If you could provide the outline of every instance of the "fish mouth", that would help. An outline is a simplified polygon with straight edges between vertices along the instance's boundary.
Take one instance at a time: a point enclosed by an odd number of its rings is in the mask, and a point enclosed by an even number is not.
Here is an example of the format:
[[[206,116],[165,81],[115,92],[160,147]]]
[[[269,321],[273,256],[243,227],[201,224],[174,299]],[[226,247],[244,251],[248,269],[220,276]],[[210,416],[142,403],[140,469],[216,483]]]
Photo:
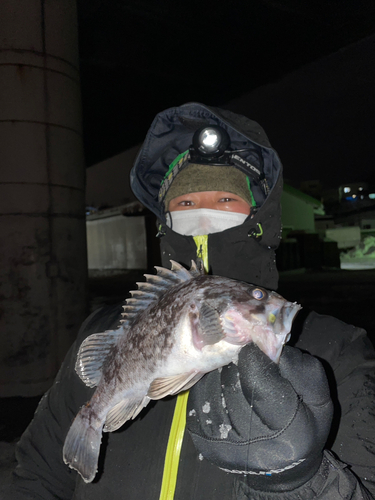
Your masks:
[[[276,319],[273,320],[273,330],[276,336],[282,337],[281,342],[279,343],[275,353],[271,356],[268,356],[276,363],[278,363],[280,358],[283,347],[290,339],[291,335],[290,331],[291,331],[292,324],[298,311],[303,308],[299,304],[287,302],[275,315],[271,313],[269,316],[273,315],[272,316]]]
[[[302,309],[301,305],[295,302],[294,303],[290,303],[286,306],[284,314],[285,316],[285,321],[284,325],[286,329],[291,330],[292,324],[298,312]]]
[[[292,324],[299,310],[303,309],[299,304],[295,303],[287,302],[275,315],[271,313],[269,316],[271,316],[275,317],[275,320],[271,317],[272,321],[274,324],[274,331],[276,335],[286,335],[291,331]]]

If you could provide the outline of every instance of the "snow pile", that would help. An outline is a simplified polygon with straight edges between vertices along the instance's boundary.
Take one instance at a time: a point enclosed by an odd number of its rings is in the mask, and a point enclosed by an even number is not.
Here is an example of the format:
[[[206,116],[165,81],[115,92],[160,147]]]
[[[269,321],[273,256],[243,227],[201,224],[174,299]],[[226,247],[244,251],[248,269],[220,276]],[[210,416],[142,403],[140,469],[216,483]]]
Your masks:
[[[347,252],[340,254],[341,269],[370,269],[375,268],[375,236],[368,236],[355,247]]]

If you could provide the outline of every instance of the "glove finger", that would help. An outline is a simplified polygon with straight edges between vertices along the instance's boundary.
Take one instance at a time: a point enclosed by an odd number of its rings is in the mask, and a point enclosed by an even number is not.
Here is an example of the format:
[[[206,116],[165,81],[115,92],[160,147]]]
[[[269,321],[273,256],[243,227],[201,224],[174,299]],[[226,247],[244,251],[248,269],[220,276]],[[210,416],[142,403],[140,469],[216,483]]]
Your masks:
[[[327,379],[325,371],[320,361],[316,358],[295,348],[285,346],[281,355],[279,365],[280,372],[282,376],[290,381],[297,394],[301,396],[305,404],[317,406],[323,405],[330,401],[330,393]]]
[[[242,391],[249,404],[257,414],[264,424],[273,430],[280,429],[286,425],[294,414],[298,405],[298,397],[290,382],[281,376],[279,366],[272,361],[254,344],[249,344],[240,351],[238,365],[240,380]]]

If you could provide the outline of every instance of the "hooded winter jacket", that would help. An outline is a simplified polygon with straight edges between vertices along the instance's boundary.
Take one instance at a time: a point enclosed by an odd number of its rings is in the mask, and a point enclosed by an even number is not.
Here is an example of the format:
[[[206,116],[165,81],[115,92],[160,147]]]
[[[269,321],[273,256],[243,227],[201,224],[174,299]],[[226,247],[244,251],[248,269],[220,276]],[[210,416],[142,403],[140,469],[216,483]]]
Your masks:
[[[177,499],[181,500],[236,499],[313,499],[372,498],[368,490],[375,492],[375,455],[374,352],[363,330],[347,325],[336,319],[311,313],[298,316],[293,326],[291,344],[320,358],[326,369],[336,410],[334,421],[320,469],[309,482],[295,490],[270,494],[252,489],[243,476],[225,472],[201,457],[184,427],[187,393],[150,403],[134,421],[127,422],[119,431],[103,435],[98,475],[92,483],[86,484],[75,471],[70,470],[62,461],[62,446],[71,423],[81,406],[90,399],[94,390],[85,386],[74,371],[77,350],[83,339],[92,333],[112,329],[118,325],[121,309],[120,305],[98,310],[85,321],[52,387],[42,399],[33,420],[22,437],[17,449],[18,466],[14,474],[14,482],[9,492],[9,498],[68,499]],[[160,113],[154,120],[132,172],[132,187],[138,198],[158,216],[163,265],[167,266],[170,258],[188,266],[196,256],[208,257],[209,272],[276,289],[278,277],[275,262],[275,253],[280,237],[281,164],[259,125],[238,115],[193,103]],[[206,123],[216,123],[226,128],[237,148],[249,146],[251,161],[264,171],[270,190],[268,197],[254,184],[254,191],[257,207],[242,225],[204,238],[178,235],[166,225],[166,214],[157,199],[161,181],[174,158],[189,147],[194,130]]]
[[[195,130],[200,127],[211,124],[220,125],[230,134],[232,149],[246,149],[241,155],[265,175],[270,193],[266,195],[256,179],[245,168],[245,172],[250,178],[251,187],[256,203],[251,214],[242,225],[222,232],[208,235],[208,260],[211,274],[217,274],[245,281],[272,289],[277,289],[278,277],[275,261],[275,251],[279,244],[281,235],[281,211],[280,202],[282,191],[282,165],[276,153],[272,148],[263,130],[256,122],[231,112],[194,103],[190,103],[177,108],[171,108],[157,115],[152,124],[131,173],[131,186],[138,199],[156,215],[160,221],[159,231],[163,265],[170,266],[170,258],[190,267],[190,260],[197,257],[196,242],[190,237],[184,237],[170,230],[166,224],[166,213],[158,198],[160,186],[169,170],[169,166],[178,155],[189,149]]]

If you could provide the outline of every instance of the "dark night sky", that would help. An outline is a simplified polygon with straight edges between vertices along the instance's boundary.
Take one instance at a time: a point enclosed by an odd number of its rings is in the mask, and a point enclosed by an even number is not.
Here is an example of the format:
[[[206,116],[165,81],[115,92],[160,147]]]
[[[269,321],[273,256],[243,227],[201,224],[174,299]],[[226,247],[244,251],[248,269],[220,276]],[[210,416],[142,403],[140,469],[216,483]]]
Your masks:
[[[265,84],[278,81],[285,75],[375,33],[375,0],[334,0],[312,2],[299,0],[253,0],[249,2],[238,2],[186,0],[182,3],[171,0],[78,0],[84,138],[86,159],[88,166],[115,155],[142,141],[154,116],[163,109],[191,101],[220,106]],[[352,102],[350,108],[356,113],[355,99],[365,100],[367,92],[373,92],[374,76],[373,70],[368,82],[364,82],[362,95],[348,95]],[[296,155],[304,155],[313,145],[306,139],[295,148]],[[311,167],[305,172],[309,179],[315,178],[320,174]],[[283,134],[271,126],[271,131],[280,143]],[[261,123],[272,140],[267,118]],[[364,134],[374,134],[367,130],[365,115],[363,124]],[[293,158],[287,157],[287,162],[292,170]],[[348,149],[347,138],[343,137],[343,147]],[[352,157],[356,157],[355,148],[350,145]],[[365,144],[373,144],[369,137]],[[337,116],[338,123],[344,118]],[[277,150],[281,149],[272,141]]]

